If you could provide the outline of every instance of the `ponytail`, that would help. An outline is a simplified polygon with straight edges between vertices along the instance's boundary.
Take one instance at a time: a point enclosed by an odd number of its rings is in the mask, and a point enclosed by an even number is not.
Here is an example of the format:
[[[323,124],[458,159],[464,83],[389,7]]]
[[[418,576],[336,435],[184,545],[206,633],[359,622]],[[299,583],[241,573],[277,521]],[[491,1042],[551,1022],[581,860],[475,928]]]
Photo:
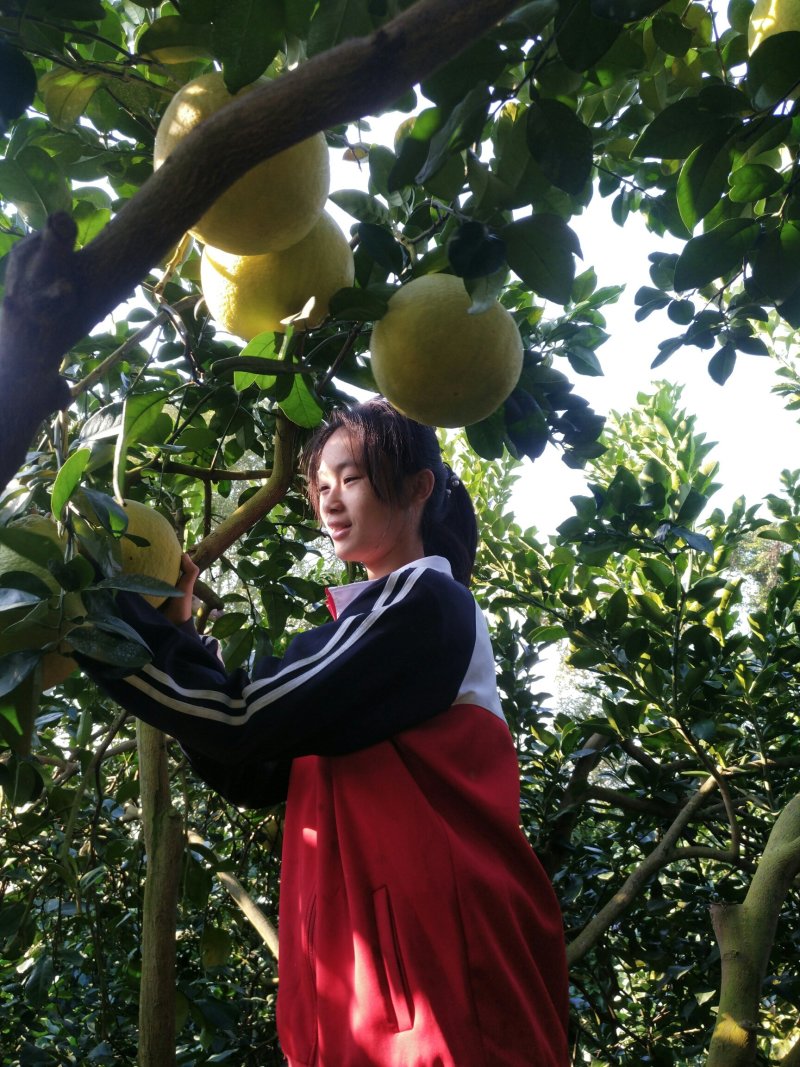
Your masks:
[[[318,471],[322,449],[334,432],[342,428],[362,447],[364,470],[377,497],[401,508],[406,504],[408,477],[428,468],[434,476],[434,486],[423,512],[420,531],[425,555],[442,555],[449,561],[455,579],[466,586],[470,584],[478,542],[477,522],[473,505],[467,489],[443,459],[434,428],[416,422],[401,414],[381,398],[347,408],[337,409],[311,439],[305,451],[303,464],[307,479],[309,497],[315,512],[319,511]]]
[[[450,562],[454,578],[466,587],[470,584],[477,549],[478,537],[477,522],[473,504],[467,489],[447,464],[443,464],[440,460],[444,475],[441,489],[436,476],[434,489],[423,512],[421,533],[426,554],[444,556]]]

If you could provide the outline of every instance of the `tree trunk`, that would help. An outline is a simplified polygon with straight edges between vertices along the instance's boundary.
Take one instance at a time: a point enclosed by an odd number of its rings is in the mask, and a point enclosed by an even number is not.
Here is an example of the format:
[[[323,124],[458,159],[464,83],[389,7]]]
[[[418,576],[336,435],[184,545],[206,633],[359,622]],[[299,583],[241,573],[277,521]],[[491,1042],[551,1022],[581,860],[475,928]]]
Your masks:
[[[175,1063],[175,959],[177,904],[184,845],[182,816],[171,806],[165,734],[139,720],[137,724],[142,818],[147,861],[142,928],[138,1067],[172,1067]]]
[[[800,870],[800,796],[796,796],[786,806],[775,823],[744,901],[734,905],[714,905],[711,909],[712,922],[720,950],[722,967],[720,997],[716,1023],[710,1046],[707,1067],[752,1067],[755,1061],[757,1031],[763,982],[781,909],[792,882]]]
[[[39,425],[46,416],[69,405],[70,391],[58,372],[62,355],[132,293],[135,287],[227,187],[253,166],[319,131],[386,109],[403,93],[463,50],[516,7],[520,0],[419,0],[369,37],[350,39],[234,101],[194,129],[97,237],[78,252],[73,250],[77,228],[69,215],[52,216],[45,229],[16,244],[10,255],[0,326],[0,490],[6,486],[20,466]]]

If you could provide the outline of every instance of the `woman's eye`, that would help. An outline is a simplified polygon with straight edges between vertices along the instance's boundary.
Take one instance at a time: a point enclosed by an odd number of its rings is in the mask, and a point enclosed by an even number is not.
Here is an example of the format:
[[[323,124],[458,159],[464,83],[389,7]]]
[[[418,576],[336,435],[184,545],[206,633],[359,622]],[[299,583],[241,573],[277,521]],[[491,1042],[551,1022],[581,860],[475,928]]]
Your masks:
[[[352,475],[354,476],[348,476],[344,478],[345,485],[360,480],[360,476]]]

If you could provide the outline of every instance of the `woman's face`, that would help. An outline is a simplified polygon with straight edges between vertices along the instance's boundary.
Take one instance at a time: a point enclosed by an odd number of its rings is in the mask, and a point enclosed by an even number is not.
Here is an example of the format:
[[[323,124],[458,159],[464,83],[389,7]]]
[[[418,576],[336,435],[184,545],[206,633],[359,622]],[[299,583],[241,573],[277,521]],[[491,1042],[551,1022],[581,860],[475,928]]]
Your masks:
[[[422,509],[432,487],[433,477],[428,470],[415,475],[407,505],[394,507],[378,498],[363,468],[359,446],[344,429],[339,429],[332,434],[322,449],[318,471],[319,508],[320,518],[333,543],[337,557],[342,561],[359,562],[365,566],[369,578],[381,577],[424,554],[420,532]]]

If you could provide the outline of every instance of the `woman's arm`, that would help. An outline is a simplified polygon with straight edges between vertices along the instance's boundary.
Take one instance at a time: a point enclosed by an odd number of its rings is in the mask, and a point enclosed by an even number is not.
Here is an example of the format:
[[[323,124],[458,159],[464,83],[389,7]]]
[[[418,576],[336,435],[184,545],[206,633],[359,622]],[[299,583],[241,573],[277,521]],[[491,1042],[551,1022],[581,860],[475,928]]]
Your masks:
[[[121,594],[118,601],[124,618],[142,635],[153,653],[152,662],[124,679],[103,680],[102,684],[123,707],[178,739],[193,756],[233,768],[285,761],[307,754],[334,755],[362,749],[445,710],[454,701],[470,661],[475,641],[475,605],[467,591],[447,577],[422,567],[391,574],[360,612],[358,600],[339,619],[294,638],[282,660],[272,656],[257,663],[252,680],[241,670],[228,674],[214,653],[195,636],[176,626],[137,595]]]

